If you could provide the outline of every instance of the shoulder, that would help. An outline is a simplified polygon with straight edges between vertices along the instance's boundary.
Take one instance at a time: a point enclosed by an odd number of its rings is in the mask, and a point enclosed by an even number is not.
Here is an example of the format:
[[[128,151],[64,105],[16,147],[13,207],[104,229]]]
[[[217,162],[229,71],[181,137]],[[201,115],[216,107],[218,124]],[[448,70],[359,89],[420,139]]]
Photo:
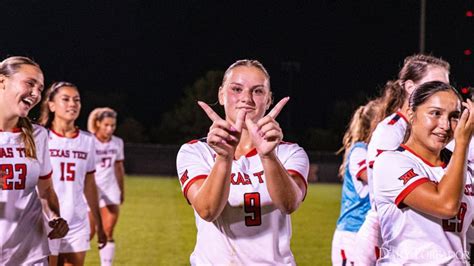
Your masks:
[[[181,146],[180,148],[180,152],[184,150],[191,151],[191,150],[198,151],[207,150],[211,149],[207,143],[207,139],[206,138],[202,138],[200,139],[196,139],[189,141]]]
[[[123,139],[117,136],[113,135],[112,137],[112,141],[120,144],[123,144]]]
[[[48,137],[48,130],[44,127],[38,124],[33,124],[33,135],[35,139],[36,140],[40,140],[47,139]]]
[[[376,159],[374,165],[374,172],[376,168],[380,169],[382,167],[385,169],[392,169],[393,167],[397,167],[411,165],[418,165],[418,160],[415,158],[408,152],[400,147],[395,150],[383,151]]]

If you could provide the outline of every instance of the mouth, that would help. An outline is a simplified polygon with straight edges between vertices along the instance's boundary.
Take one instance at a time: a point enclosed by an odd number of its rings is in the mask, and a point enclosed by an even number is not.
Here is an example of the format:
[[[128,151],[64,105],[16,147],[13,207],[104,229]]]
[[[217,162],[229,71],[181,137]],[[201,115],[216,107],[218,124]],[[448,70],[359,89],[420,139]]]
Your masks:
[[[255,110],[255,108],[251,107],[239,107],[236,109],[241,110],[245,110],[246,112],[250,112]]]
[[[431,133],[441,142],[445,142],[449,139],[449,135],[445,133]]]
[[[34,107],[35,101],[33,98],[29,97],[25,97],[21,99],[21,102],[29,108],[31,108],[33,105]]]

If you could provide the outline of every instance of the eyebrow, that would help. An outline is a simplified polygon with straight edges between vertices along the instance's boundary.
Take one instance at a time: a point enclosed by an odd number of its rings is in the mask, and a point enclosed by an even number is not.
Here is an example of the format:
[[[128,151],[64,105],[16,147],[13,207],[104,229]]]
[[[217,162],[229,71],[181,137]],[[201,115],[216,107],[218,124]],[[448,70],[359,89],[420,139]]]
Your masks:
[[[252,89],[260,87],[265,87],[264,84],[260,84],[256,85],[250,88],[252,88]],[[243,84],[236,82],[232,82],[229,84],[243,86]]]

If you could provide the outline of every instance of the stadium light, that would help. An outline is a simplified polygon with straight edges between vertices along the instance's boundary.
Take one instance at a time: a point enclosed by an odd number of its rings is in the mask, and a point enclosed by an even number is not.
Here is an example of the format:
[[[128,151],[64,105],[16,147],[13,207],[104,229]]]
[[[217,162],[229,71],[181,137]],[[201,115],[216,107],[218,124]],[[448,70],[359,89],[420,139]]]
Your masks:
[[[461,89],[461,93],[464,94],[469,94],[470,90],[468,87],[464,87]]]
[[[473,11],[469,10],[467,11],[466,12],[466,17],[473,17],[474,15]]]
[[[464,51],[464,55],[469,56],[473,53],[472,52],[470,49],[465,49]]]

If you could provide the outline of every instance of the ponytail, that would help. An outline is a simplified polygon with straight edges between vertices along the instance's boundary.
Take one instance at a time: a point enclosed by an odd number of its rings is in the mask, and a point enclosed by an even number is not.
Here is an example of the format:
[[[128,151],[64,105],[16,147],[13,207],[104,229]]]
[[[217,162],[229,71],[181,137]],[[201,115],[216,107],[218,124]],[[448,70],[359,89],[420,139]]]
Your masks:
[[[37,159],[36,148],[36,147],[33,134],[33,127],[31,121],[26,117],[20,117],[18,122],[18,126],[21,130],[21,138],[25,146],[25,151],[26,157],[30,158]]]

